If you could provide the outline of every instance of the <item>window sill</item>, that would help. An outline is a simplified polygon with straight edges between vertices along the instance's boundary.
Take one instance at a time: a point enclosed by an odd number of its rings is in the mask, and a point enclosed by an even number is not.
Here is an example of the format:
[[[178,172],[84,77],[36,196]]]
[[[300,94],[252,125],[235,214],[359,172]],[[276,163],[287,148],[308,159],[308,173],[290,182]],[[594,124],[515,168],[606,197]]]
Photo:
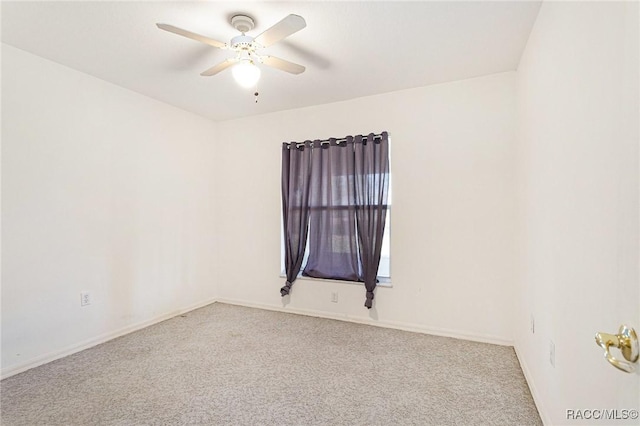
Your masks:
[[[320,282],[337,283],[344,284],[357,285],[364,286],[364,283],[360,282],[349,281],[309,277],[301,275],[297,276],[296,281],[301,280],[301,281]],[[384,277],[378,277],[379,282],[377,284],[378,287],[392,288],[393,286],[390,278]],[[279,277],[286,280],[286,275],[282,272]]]

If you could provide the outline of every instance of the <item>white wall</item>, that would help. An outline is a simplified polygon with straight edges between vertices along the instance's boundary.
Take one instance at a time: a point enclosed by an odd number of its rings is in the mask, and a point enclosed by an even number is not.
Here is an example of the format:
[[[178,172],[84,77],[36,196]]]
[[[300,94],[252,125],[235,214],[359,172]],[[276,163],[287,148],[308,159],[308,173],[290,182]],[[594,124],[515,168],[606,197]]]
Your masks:
[[[593,338],[596,331],[616,332],[622,322],[638,328],[640,324],[638,261],[639,186],[638,159],[639,95],[638,76],[638,3],[544,2],[518,69],[518,183],[520,225],[518,307],[515,318],[515,345],[542,414],[548,424],[576,424],[585,422],[566,420],[566,409],[639,409],[640,376],[619,372],[606,363]],[[554,341],[556,350],[555,369],[549,362],[549,340]],[[531,313],[535,319],[535,335],[529,329]]]
[[[354,320],[502,343],[510,343],[514,278],[514,193],[515,73],[505,73],[485,77],[220,123],[216,168],[216,203],[219,207],[217,238],[221,255],[219,295],[222,300],[252,305]],[[389,130],[392,143],[393,207],[391,218],[391,262],[392,288],[378,287],[373,310],[364,308],[365,291],[362,285],[299,279],[294,285],[289,305],[284,306],[279,291],[285,280],[280,277],[280,235],[281,231],[280,168],[282,142]],[[330,293],[339,292],[339,303],[330,303]]]
[[[211,299],[215,296],[213,226],[211,154],[216,130],[213,122],[2,44],[2,222],[2,368],[3,376],[71,351]],[[91,291],[93,304],[80,308],[80,291]]]

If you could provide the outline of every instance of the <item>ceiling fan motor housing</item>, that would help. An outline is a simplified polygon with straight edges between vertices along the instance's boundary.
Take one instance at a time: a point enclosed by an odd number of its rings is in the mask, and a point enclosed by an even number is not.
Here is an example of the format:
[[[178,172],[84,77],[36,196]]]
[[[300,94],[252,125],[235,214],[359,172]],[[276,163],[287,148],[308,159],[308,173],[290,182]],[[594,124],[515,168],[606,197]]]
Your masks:
[[[231,38],[231,48],[238,50],[255,50],[253,43],[254,43],[254,38],[249,36],[243,35],[242,35]]]

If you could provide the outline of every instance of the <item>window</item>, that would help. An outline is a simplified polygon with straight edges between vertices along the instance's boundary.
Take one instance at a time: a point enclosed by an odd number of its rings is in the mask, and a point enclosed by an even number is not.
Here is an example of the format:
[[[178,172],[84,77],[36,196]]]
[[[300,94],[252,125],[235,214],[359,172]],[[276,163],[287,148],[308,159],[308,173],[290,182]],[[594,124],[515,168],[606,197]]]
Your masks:
[[[357,170],[362,170],[362,165],[354,166],[352,158],[354,154],[353,148],[348,148],[331,139],[331,146],[323,147],[320,141],[311,142],[307,149],[312,148],[310,164],[310,190],[308,207],[293,206],[291,212],[298,212],[307,207],[309,216],[308,234],[299,276],[349,281],[364,281],[363,265],[361,260],[360,231],[356,212],[360,209],[368,209],[381,207],[380,213],[385,215],[380,258],[377,276],[378,281],[388,281],[390,277],[390,223],[391,189],[390,174],[388,168],[388,146],[384,152],[387,163],[383,173],[358,174]],[[283,274],[285,269],[285,245],[283,236],[281,247],[281,263]],[[379,204],[371,199],[378,200],[381,193],[385,194],[386,204]]]

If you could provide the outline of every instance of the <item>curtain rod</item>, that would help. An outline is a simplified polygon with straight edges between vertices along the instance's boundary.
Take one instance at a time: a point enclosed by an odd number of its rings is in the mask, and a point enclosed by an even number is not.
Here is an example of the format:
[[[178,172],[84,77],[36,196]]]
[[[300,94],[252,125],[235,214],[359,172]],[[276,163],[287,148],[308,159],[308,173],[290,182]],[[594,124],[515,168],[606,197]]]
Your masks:
[[[336,143],[339,144],[343,142],[347,142],[346,136],[342,138],[333,138],[322,140],[317,140],[309,141],[311,140],[307,141],[312,143],[312,147],[314,142],[318,142],[322,145],[330,143],[330,139],[335,139]],[[306,141],[304,142],[296,142],[284,143],[287,147],[289,149],[291,145],[295,145],[297,147],[306,143]],[[373,134],[373,140],[380,139],[382,139],[382,134]],[[365,136],[361,135],[365,140],[368,136],[368,135]]]

